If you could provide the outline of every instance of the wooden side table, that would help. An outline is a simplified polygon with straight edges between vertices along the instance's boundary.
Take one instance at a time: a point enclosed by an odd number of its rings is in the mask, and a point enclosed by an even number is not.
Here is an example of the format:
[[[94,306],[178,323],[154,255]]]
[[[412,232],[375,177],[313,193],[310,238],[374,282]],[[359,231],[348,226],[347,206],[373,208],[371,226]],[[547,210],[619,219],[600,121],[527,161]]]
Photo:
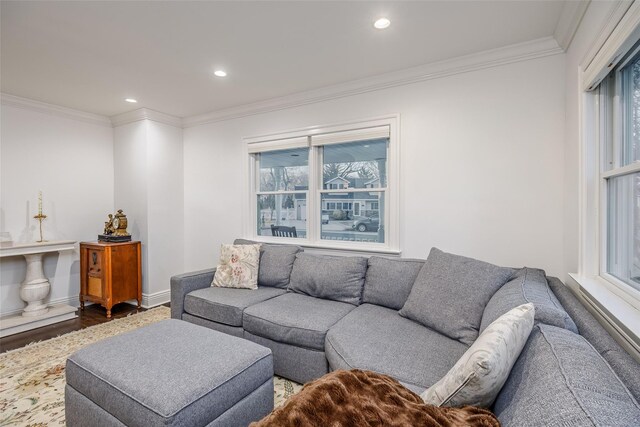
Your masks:
[[[137,241],[120,243],[100,242],[80,242],[81,288],[79,298],[82,311],[86,300],[100,304],[107,309],[107,318],[111,318],[111,310],[114,305],[132,299],[136,299],[138,309],[141,305],[142,295],[141,255],[141,243]]]

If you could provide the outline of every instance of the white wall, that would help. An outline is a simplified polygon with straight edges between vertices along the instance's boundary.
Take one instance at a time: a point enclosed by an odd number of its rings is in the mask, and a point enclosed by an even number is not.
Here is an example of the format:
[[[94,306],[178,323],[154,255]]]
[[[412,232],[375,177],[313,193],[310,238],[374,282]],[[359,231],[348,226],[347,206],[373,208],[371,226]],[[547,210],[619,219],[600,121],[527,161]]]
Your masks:
[[[230,242],[242,233],[240,208],[244,195],[242,168],[242,138],[315,125],[338,123],[394,113],[401,113],[401,245],[404,257],[426,257],[431,246],[503,265],[542,267],[551,275],[564,275],[563,237],[564,95],[564,55],[556,55],[318,103],[184,129],[184,168],[185,270],[208,268],[217,262],[219,244]]]
[[[129,230],[134,240],[141,240],[142,246],[143,305],[155,305],[169,301],[170,276],[184,272],[183,261],[183,226],[184,220],[183,187],[182,129],[147,119],[144,119],[116,127],[114,140],[115,172],[115,209],[123,209],[129,218]]]
[[[66,239],[80,241],[95,240],[102,229],[107,214],[113,211],[114,189],[113,162],[113,131],[109,124],[96,124],[44,112],[3,104],[0,113],[0,151],[1,163],[0,231],[9,231],[16,242],[38,241],[39,235],[36,222],[38,190],[43,191],[43,211],[49,217],[43,222],[44,238],[48,240]],[[52,285],[50,300],[78,305],[79,283],[79,259],[77,251],[44,255],[44,270]],[[19,286],[25,275],[25,261],[21,256],[0,259],[0,315],[23,308],[24,304],[19,296]]]
[[[580,160],[579,107],[581,98],[579,85],[580,65],[588,51],[591,48],[609,16],[610,12],[615,4],[611,2],[595,2],[591,1],[566,55],[566,85],[565,89],[566,105],[564,166],[564,219],[563,223],[564,237],[565,278],[569,283],[573,282],[565,274],[578,272],[579,246],[579,164]]]

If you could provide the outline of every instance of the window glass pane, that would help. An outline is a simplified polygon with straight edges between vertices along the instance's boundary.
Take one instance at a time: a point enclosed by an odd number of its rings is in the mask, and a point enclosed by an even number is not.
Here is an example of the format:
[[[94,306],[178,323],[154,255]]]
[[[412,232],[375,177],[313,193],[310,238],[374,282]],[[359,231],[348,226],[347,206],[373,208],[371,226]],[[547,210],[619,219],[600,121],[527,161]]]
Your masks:
[[[276,235],[280,229],[272,229],[272,227],[295,227],[296,237],[301,238],[306,238],[306,223],[307,213],[306,209],[307,205],[306,194],[295,193],[297,194],[257,195],[257,235],[270,236]],[[284,231],[294,231],[285,229]]]
[[[624,105],[624,124],[623,141],[621,153],[621,165],[624,166],[640,160],[640,56],[637,56],[630,64],[626,66],[622,72],[622,86]]]
[[[384,192],[362,192],[322,193],[322,205],[329,208],[321,210],[321,239],[326,240],[353,241],[360,242],[385,243],[384,220]],[[339,210],[337,206],[343,206]],[[337,209],[332,209],[335,205]]]
[[[640,290],[640,172],[623,176],[608,179],[608,232],[607,241],[608,247],[607,272],[618,278],[636,289]]]
[[[327,145],[323,147],[323,189],[373,188],[386,187],[387,152],[388,139],[353,142],[342,144]]]
[[[267,152],[258,154],[259,166],[259,191],[285,191],[308,190],[308,161],[309,149],[305,148],[296,149]]]

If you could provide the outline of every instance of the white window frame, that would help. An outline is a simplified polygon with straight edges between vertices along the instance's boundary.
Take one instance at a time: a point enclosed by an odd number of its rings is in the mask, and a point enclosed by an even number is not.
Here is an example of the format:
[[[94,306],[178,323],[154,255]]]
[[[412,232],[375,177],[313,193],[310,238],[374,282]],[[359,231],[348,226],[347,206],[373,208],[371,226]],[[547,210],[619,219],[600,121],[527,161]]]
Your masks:
[[[288,243],[323,250],[368,253],[380,253],[396,255],[401,254],[399,217],[400,203],[400,114],[393,114],[387,116],[329,125],[323,125],[265,135],[243,138],[244,156],[243,167],[245,179],[244,186],[245,192],[243,214],[243,233],[246,238],[264,243]],[[387,153],[387,186],[383,189],[385,196],[385,214],[386,222],[384,243],[376,243],[324,240],[320,239],[322,222],[321,213],[321,194],[335,192],[336,190],[326,190],[322,181],[321,147],[312,146],[310,139],[329,134],[343,133],[347,138],[351,131],[361,133],[365,130],[388,125],[389,141]],[[265,151],[282,149],[283,145],[282,141],[309,138],[309,190],[300,191],[307,194],[307,229],[305,238],[289,238],[258,235],[255,222],[257,207],[257,173],[258,161],[252,152],[256,152],[255,146]],[[283,193],[295,193],[295,191],[284,191]]]
[[[636,342],[627,332],[640,338],[640,292],[631,286],[607,272],[607,217],[608,213],[607,196],[607,181],[614,177],[626,175],[640,170],[640,164],[635,163],[624,167],[616,165],[608,171],[603,163],[614,159],[614,153],[607,153],[607,140],[612,139],[614,143],[620,140],[616,133],[621,126],[607,127],[611,120],[602,120],[601,114],[612,114],[616,117],[621,117],[619,113],[602,108],[606,94],[598,88],[599,84],[618,64],[640,37],[640,2],[635,2],[619,17],[620,21],[611,31],[609,37],[599,41],[599,46],[592,47],[589,54],[582,62],[579,73],[580,81],[579,123],[580,157],[579,172],[580,178],[579,207],[579,259],[578,272],[570,275],[586,293],[588,299],[598,301],[594,307],[630,343]],[[613,108],[619,108],[620,102],[612,102]],[[631,345],[638,350],[637,344]],[[620,328],[619,323],[626,327]]]

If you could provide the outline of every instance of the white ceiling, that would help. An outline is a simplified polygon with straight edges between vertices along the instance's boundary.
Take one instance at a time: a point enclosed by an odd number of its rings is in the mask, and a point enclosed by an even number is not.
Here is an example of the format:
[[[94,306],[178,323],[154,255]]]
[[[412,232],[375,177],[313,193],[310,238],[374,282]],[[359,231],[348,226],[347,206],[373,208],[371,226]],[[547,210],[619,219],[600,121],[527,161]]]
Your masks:
[[[553,35],[563,7],[562,1],[539,1],[311,2],[178,2],[50,2],[2,1],[0,5],[1,21],[1,91],[6,93],[89,112],[110,116],[143,107],[180,117],[186,117],[336,84]],[[375,30],[371,24],[378,16],[386,16],[393,22],[387,30]],[[224,68],[229,74],[224,80],[212,76],[215,68]],[[124,102],[126,96],[138,99],[138,105]]]

